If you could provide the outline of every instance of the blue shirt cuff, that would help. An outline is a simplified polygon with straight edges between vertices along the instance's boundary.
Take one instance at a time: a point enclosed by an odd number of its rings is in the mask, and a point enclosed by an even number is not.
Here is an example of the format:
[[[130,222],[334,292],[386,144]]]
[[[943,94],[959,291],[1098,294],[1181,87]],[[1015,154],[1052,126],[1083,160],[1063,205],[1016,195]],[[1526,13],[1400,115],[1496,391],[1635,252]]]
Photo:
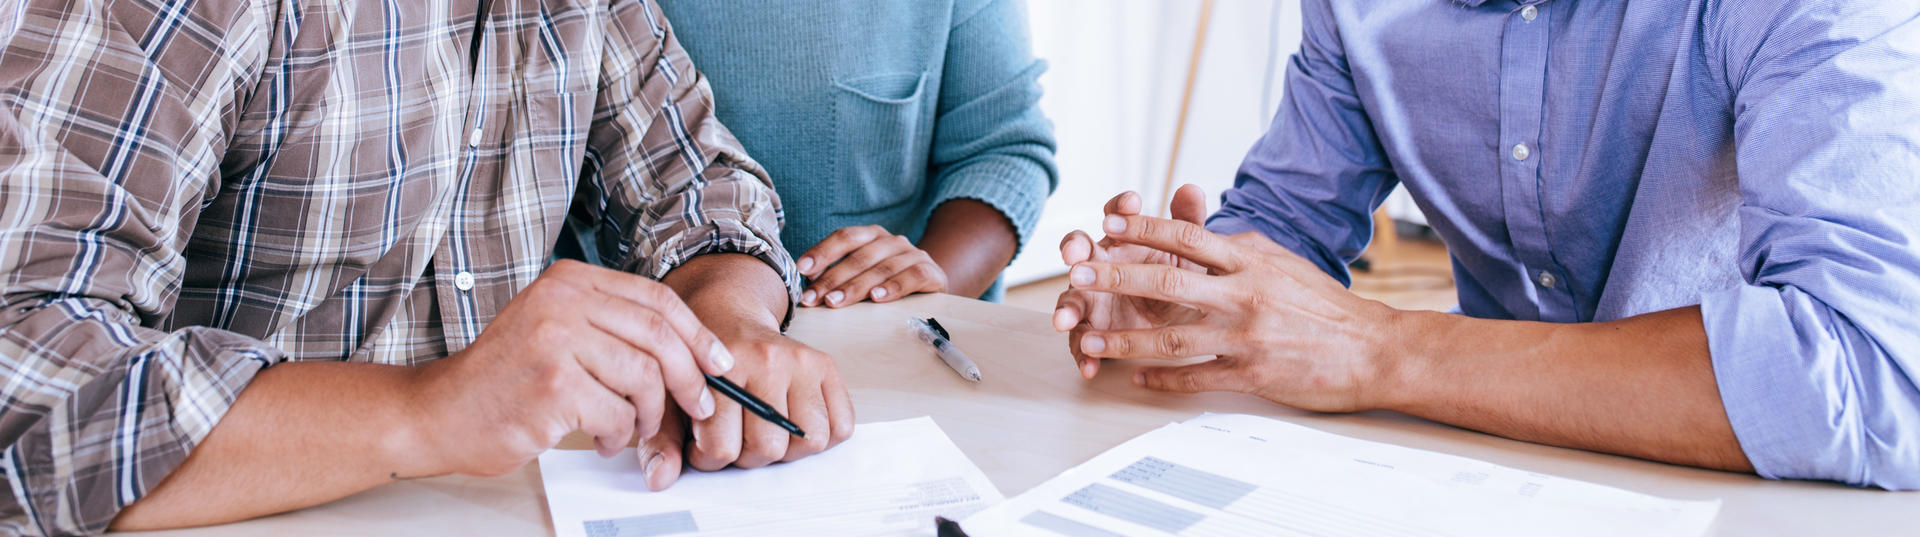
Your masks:
[[[1351,286],[1351,274],[1344,263],[1334,264],[1323,250],[1313,245],[1292,231],[1282,227],[1267,227],[1236,216],[1217,214],[1207,220],[1205,226],[1208,230],[1224,235],[1233,235],[1249,232],[1256,232],[1321,268],[1322,271],[1333,277],[1344,286]]]
[[[1770,478],[1834,480],[1854,485],[1901,489],[1920,488],[1920,458],[1908,431],[1920,418],[1911,384],[1870,337],[1819,300],[1795,288],[1749,285],[1703,296],[1701,310],[1719,391],[1729,420],[1743,450],[1759,475]]]

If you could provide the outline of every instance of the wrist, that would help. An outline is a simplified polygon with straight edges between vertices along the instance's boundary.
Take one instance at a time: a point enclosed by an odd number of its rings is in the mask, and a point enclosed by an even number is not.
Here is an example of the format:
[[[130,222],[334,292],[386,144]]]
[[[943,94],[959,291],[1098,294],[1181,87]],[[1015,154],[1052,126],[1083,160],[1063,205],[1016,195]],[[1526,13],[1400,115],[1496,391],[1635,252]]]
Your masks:
[[[400,409],[397,423],[385,432],[378,447],[379,455],[392,469],[392,479],[406,479],[459,473],[462,469],[457,462],[449,459],[448,455],[459,451],[438,444],[436,439],[467,438],[466,433],[446,430],[460,417],[451,414],[448,407],[453,395],[441,393],[433,380],[439,370],[453,366],[454,357],[450,356],[421,366],[407,368],[401,379],[400,404],[391,407]]]
[[[743,321],[772,327],[777,333],[784,317],[789,312],[791,298],[781,275],[760,259],[743,254],[710,254],[693,258],[666,274],[661,282],[673,289],[693,313],[717,335],[726,336],[716,324],[732,324]]]
[[[728,292],[722,287],[703,292],[691,293],[684,298],[690,311],[711,331],[724,342],[734,340],[745,333],[756,331],[780,333],[780,317],[785,312],[775,313],[749,293]]]
[[[1444,315],[1429,311],[1409,311],[1390,308],[1377,332],[1383,336],[1376,339],[1370,349],[1371,373],[1363,407],[1407,412],[1422,396],[1419,392],[1426,369],[1424,365],[1427,355],[1417,342],[1430,341],[1434,323],[1444,320]]]
[[[970,297],[978,296],[988,289],[1014,257],[1020,239],[1010,219],[996,208],[982,201],[962,198],[945,201],[932,214],[927,229],[916,246],[925,252],[944,273],[947,281],[945,292]]]

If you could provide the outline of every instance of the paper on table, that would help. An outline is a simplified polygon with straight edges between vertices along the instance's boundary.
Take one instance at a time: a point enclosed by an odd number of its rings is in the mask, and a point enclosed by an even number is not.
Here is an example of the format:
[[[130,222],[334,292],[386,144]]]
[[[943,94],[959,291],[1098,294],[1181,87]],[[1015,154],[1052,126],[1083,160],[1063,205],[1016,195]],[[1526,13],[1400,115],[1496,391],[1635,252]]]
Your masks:
[[[975,536],[1284,536],[1307,535],[1380,536],[1583,536],[1592,535],[1695,536],[1705,532],[1718,512],[1719,501],[1678,501],[1508,468],[1466,458],[1353,439],[1256,416],[1209,414],[1181,424],[1171,424],[1129,441],[1013,499],[965,520],[963,527]]]
[[[690,471],[666,492],[647,491],[642,468],[632,448],[608,460],[591,451],[550,450],[540,456],[540,469],[557,537],[644,537],[673,535],[932,536],[934,516],[965,517],[1004,498],[928,416],[915,419],[858,425],[853,438],[831,450],[802,460],[751,470],[730,469],[709,473]]]

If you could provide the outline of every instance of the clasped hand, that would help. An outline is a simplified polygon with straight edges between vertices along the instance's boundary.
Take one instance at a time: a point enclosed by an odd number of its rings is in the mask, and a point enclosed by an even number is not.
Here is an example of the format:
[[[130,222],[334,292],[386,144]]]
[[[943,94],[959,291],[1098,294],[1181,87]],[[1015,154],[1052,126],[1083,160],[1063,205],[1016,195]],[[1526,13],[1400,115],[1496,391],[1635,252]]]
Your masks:
[[[799,301],[805,306],[841,307],[869,299],[882,303],[917,293],[940,293],[948,291],[948,277],[942,267],[933,260],[929,253],[919,248],[904,236],[896,235],[876,224],[841,228],[802,254],[797,263],[797,271],[812,280]]]
[[[1306,410],[1342,412],[1378,407],[1387,361],[1382,357],[1395,309],[1357,296],[1309,262],[1255,232],[1223,237],[1201,226],[1205,194],[1190,184],[1175,193],[1171,220],[1140,215],[1140,197],[1130,192],[1111,199],[1105,207],[1104,239],[1096,242],[1080,230],[1068,235],[1061,244],[1062,259],[1069,267],[1070,289],[1061,295],[1054,316],[1055,329],[1071,332],[1069,348],[1087,379],[1097,374],[1102,359],[1166,361],[1212,355],[1216,358],[1195,364],[1142,368],[1133,381],[1150,389],[1176,392],[1239,391]]]

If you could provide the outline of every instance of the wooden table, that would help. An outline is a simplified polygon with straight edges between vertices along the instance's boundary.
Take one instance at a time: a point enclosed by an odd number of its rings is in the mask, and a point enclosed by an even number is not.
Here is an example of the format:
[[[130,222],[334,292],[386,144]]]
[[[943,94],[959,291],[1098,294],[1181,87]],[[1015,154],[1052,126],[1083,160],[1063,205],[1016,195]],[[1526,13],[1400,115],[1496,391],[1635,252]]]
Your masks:
[[[1880,535],[1915,533],[1920,494],[1854,489],[1834,484],[1768,481],[1750,476],[1701,470],[1518,442],[1385,412],[1344,415],[1306,414],[1242,394],[1168,395],[1152,393],[1130,386],[1130,366],[1110,366],[1093,382],[1079,379],[1062,335],[1054,333],[1046,314],[943,295],[923,295],[886,305],[865,304],[840,310],[806,309],[793,321],[793,336],[835,356],[850,388],[860,423],[930,415],[1009,498],[1138,434],[1209,411],[1264,415],[1347,436],[1469,457],[1527,470],[1594,482],[1664,497],[1725,500],[1714,532],[1718,535]],[[441,477],[393,484],[315,508],[224,526],[152,535],[552,535],[536,463],[499,478]],[[984,383],[964,383],[909,334],[904,321],[909,315],[938,317],[982,368]]]

